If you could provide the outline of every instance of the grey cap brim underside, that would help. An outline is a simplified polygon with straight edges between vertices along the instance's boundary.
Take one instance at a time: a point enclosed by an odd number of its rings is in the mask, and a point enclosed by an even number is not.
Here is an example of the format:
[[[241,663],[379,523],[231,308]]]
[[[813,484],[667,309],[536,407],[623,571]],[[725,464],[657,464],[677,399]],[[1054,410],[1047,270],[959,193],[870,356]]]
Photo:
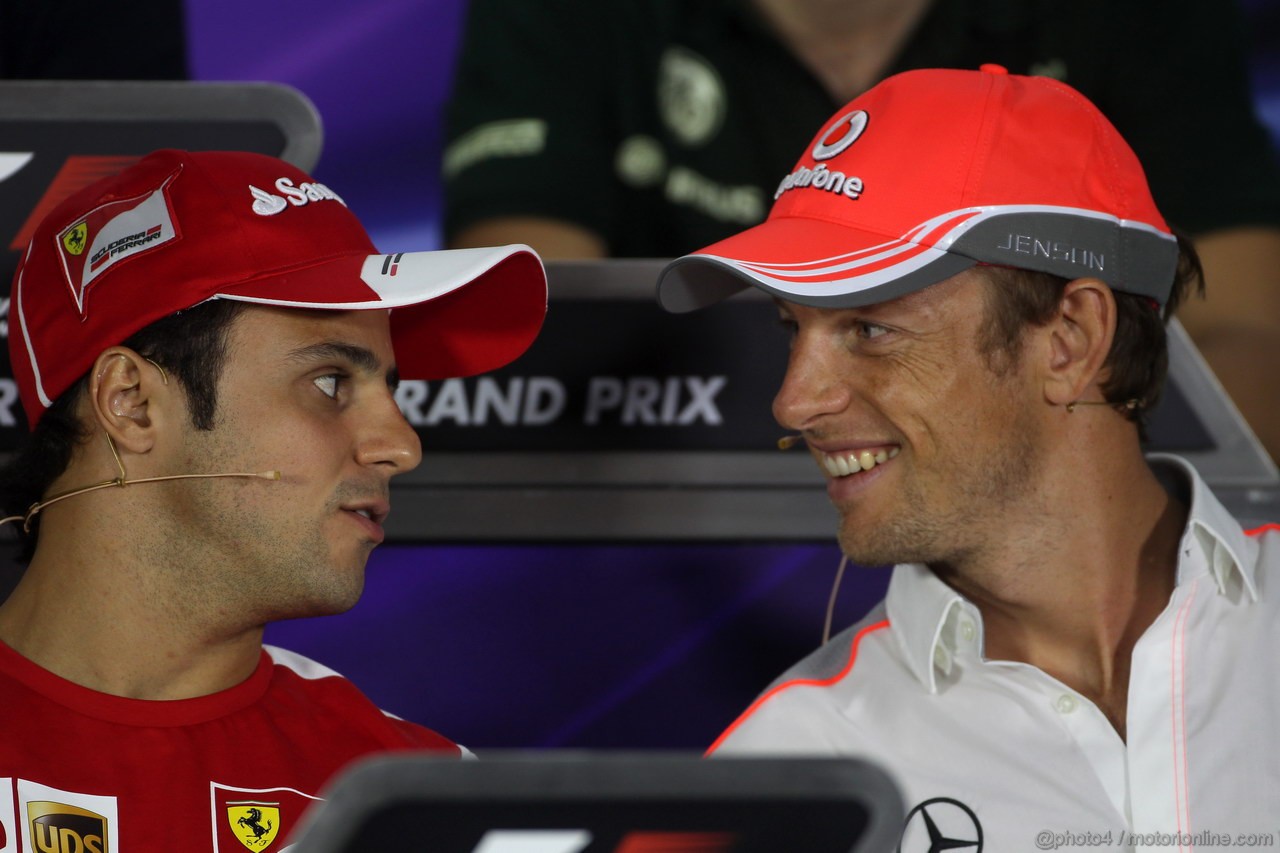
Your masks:
[[[831,282],[830,295],[799,294],[771,285],[768,275],[749,270],[728,259],[710,255],[690,255],[675,259],[659,274],[658,303],[672,313],[688,312],[716,303],[752,285],[789,302],[827,308],[851,308],[887,301],[945,280],[981,262],[1048,273],[1070,279],[1094,276],[1116,290],[1148,297],[1163,306],[1169,297],[1178,259],[1177,240],[1148,226],[1120,223],[1111,217],[1023,210],[979,217],[955,236],[940,257],[872,287],[859,287],[859,276]]]

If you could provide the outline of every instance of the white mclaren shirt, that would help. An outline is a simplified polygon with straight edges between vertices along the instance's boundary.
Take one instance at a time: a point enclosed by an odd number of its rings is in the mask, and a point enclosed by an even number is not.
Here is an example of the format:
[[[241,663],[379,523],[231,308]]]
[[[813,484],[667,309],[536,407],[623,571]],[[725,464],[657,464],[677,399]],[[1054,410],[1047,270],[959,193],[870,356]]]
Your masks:
[[[1186,461],[1153,455],[1152,464],[1174,466],[1190,486],[1190,515],[1180,546],[1176,588],[1167,606],[1133,649],[1125,744],[1095,704],[1031,665],[983,659],[983,623],[978,609],[920,565],[897,565],[884,602],[867,617],[784,674],[719,739],[708,754],[852,754],[876,760],[898,780],[908,811],[901,852],[923,853],[941,850],[998,853],[1044,850],[1139,851],[1280,850],[1280,524],[1244,532]]]

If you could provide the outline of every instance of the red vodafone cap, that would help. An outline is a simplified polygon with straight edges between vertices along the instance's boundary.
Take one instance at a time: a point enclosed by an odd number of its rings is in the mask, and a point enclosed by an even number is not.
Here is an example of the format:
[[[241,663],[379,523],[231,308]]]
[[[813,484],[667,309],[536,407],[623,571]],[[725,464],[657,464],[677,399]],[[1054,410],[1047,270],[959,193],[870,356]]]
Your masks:
[[[882,302],[934,284],[980,262],[1046,272],[1069,278],[1096,277],[1118,290],[1144,295],[1163,305],[1170,295],[1178,254],[1177,242],[1155,206],[1137,157],[1106,118],[1077,91],[1052,79],[1011,75],[999,66],[986,65],[979,71],[928,69],[891,76],[841,109],[822,127],[790,174],[780,182],[767,221],[669,264],[659,277],[658,298],[662,306],[674,312],[693,311],[754,285],[788,301],[822,307],[853,307]]]
[[[523,353],[536,337],[546,312],[547,286],[541,259],[527,246],[390,254],[379,254],[359,221],[335,193],[286,162],[257,153],[162,150],[66,199],[40,223],[15,275],[10,311],[10,355],[21,398],[32,428],[49,406],[87,371],[100,353],[161,318],[211,299],[229,299],[274,306],[340,310],[391,309],[391,328],[400,374],[406,378],[435,379],[473,375],[505,365]]]

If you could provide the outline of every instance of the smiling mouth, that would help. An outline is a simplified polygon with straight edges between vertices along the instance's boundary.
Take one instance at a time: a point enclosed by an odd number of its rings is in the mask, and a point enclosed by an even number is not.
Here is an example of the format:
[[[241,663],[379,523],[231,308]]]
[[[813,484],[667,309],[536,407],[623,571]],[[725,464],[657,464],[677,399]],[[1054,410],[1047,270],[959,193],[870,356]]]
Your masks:
[[[819,464],[831,478],[841,478],[865,472],[896,457],[901,450],[897,446],[875,450],[868,449],[834,454],[823,453],[818,458]]]

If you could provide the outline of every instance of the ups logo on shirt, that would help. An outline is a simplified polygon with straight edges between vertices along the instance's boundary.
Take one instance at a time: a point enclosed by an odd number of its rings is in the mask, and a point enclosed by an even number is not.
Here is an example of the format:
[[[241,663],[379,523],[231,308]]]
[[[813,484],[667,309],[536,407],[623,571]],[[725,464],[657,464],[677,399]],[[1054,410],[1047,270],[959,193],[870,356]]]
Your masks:
[[[107,844],[108,830],[107,818],[88,810],[60,803],[45,801],[31,801],[27,805],[33,853],[109,853]]]

